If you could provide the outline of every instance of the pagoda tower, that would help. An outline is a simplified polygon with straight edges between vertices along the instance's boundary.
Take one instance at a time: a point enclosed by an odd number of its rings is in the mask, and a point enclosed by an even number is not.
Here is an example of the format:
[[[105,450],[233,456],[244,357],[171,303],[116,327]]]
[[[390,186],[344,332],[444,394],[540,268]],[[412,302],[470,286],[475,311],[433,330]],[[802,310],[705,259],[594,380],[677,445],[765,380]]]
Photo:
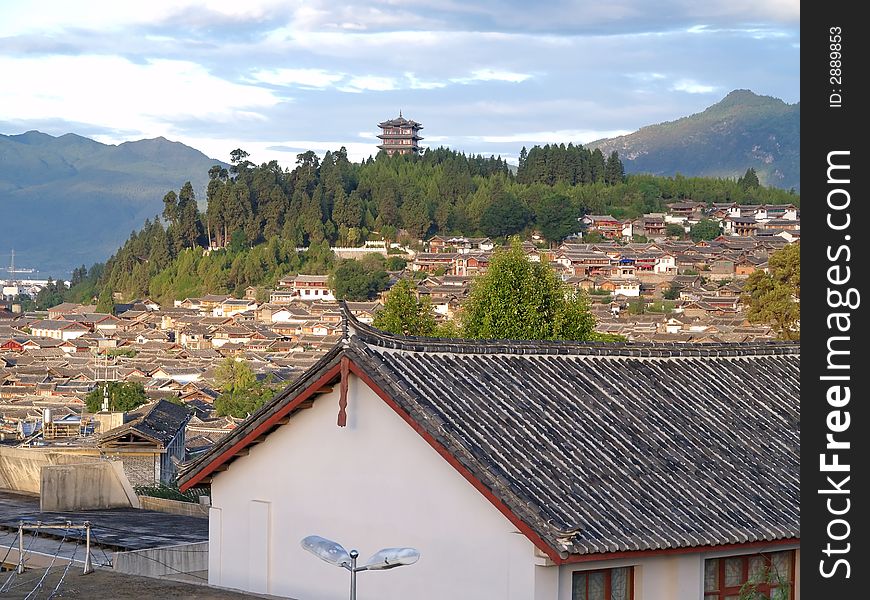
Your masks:
[[[399,117],[379,123],[378,126],[382,129],[382,133],[376,137],[383,141],[377,147],[391,155],[396,153],[401,154],[417,153],[421,150],[417,143],[424,138],[419,135],[419,131],[423,128],[422,124],[412,120],[405,119],[402,115],[400,110]]]

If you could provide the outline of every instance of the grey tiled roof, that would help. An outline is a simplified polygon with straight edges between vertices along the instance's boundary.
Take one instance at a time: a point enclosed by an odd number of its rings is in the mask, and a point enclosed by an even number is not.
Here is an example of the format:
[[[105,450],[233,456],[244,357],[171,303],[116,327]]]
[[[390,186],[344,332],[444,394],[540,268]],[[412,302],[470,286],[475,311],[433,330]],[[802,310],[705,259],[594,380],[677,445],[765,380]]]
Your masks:
[[[216,458],[276,412],[346,355],[360,367],[414,420],[537,535],[562,556],[718,545],[799,537],[799,346],[791,343],[707,344],[646,343],[640,344],[442,340],[397,337],[381,333],[348,318],[346,339],[212,450],[186,468],[180,481],[189,480]]]

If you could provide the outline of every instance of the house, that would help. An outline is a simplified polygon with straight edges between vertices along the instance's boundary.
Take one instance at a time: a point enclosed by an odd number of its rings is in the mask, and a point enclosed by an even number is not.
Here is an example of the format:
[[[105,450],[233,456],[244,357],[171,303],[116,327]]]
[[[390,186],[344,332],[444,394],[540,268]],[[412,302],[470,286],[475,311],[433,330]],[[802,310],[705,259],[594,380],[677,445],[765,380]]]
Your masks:
[[[62,315],[72,313],[81,313],[94,312],[95,307],[92,305],[84,305],[73,303],[65,302],[50,308],[47,311],[49,320],[56,320],[60,319]]]
[[[106,432],[99,437],[97,445],[102,456],[123,461],[124,469],[132,485],[152,485],[156,483],[170,484],[174,479],[178,465],[185,457],[185,426],[190,416],[186,408],[161,399],[138,408],[124,416],[127,423]]]
[[[611,215],[588,215],[583,217],[582,221],[587,227],[589,231],[598,231],[605,239],[615,239],[623,236],[623,223]]]
[[[653,270],[655,273],[666,274],[677,274],[676,257],[670,254],[661,254],[655,258]]]
[[[293,289],[298,299],[308,301],[317,300],[334,301],[335,299],[332,291],[328,286],[328,276],[322,275],[303,275],[299,274],[294,278]]]
[[[368,553],[386,546],[413,546],[423,554],[418,564],[363,580],[371,598],[588,599],[587,591],[600,584],[609,590],[607,600],[718,600],[737,595],[751,564],[764,560],[782,570],[784,586],[797,587],[795,564],[799,562],[799,345],[791,343],[682,345],[673,343],[600,345],[567,342],[440,340],[395,337],[367,327],[346,314],[342,339],[298,379],[179,473],[181,490],[211,483],[208,583],[258,593],[299,598],[336,598],[346,595],[347,579],[300,548],[300,539],[315,533]],[[759,443],[758,431],[777,443]]]
[[[212,316],[221,317],[231,317],[249,311],[255,311],[258,306],[256,300],[228,298],[212,310]]]
[[[47,319],[42,321],[34,322],[31,326],[31,334],[37,337],[47,337],[65,341],[77,338],[92,332],[90,328],[79,323],[62,320],[53,320]]]
[[[269,302],[270,304],[283,305],[291,303],[292,301],[296,299],[296,293],[291,289],[278,289],[271,292]]]

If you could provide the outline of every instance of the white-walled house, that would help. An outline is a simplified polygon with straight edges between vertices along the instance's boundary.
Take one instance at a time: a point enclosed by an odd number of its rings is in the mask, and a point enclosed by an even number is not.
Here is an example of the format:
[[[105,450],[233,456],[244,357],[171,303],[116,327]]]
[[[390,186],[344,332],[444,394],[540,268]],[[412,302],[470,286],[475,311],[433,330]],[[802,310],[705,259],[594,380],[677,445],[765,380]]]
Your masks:
[[[656,257],[654,268],[654,272],[660,274],[674,274],[677,272],[676,259],[672,254],[663,254]]]
[[[383,572],[359,574],[359,599],[721,600],[738,595],[743,576],[766,564],[778,567],[793,599],[799,599],[799,518],[797,478],[799,463],[799,346],[791,343],[686,345],[590,344],[563,342],[493,342],[404,338],[384,334],[354,320],[344,309],[344,339],[307,372],[180,474],[181,489],[211,483],[209,584],[306,600],[346,597],[348,574],[306,553],[298,542],[307,535],[318,534],[359,550],[362,558],[383,547],[412,546],[422,553],[418,564]],[[760,429],[778,444],[757,444]]]
[[[65,320],[57,320],[45,319],[47,320],[35,321],[30,326],[32,336],[59,339],[65,341],[72,340],[92,332],[90,328],[79,323]]]
[[[328,276],[312,275],[304,275],[300,274],[295,277],[293,281],[293,290],[296,295],[296,299],[308,301],[319,300],[334,301],[335,297],[332,290],[328,286]]]

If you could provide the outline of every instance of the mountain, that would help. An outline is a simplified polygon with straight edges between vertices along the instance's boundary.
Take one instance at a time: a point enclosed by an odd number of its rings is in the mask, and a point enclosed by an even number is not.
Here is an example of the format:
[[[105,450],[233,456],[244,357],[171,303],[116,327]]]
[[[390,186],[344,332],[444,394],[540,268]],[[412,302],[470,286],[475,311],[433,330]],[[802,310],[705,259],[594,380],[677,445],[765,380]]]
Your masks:
[[[152,218],[163,211],[162,198],[169,189],[178,190],[189,179],[193,185],[199,201],[204,202],[208,168],[219,162],[190,147],[161,137],[112,145],[108,145],[71,133],[56,137],[35,130],[18,135],[0,135],[0,256],[6,264],[11,249],[15,250],[18,265],[38,268],[41,274],[68,277],[71,270],[80,265],[104,261],[118,248],[134,229],[138,230],[146,218]]]
[[[724,177],[740,177],[751,167],[755,169],[762,183],[786,189],[800,187],[800,103],[790,105],[777,98],[758,95],[748,90],[734,90],[719,102],[699,113],[673,121],[645,127],[629,135],[592,142],[588,147],[601,149],[606,155],[616,149],[629,173],[650,173],[658,175],[672,175]]]

